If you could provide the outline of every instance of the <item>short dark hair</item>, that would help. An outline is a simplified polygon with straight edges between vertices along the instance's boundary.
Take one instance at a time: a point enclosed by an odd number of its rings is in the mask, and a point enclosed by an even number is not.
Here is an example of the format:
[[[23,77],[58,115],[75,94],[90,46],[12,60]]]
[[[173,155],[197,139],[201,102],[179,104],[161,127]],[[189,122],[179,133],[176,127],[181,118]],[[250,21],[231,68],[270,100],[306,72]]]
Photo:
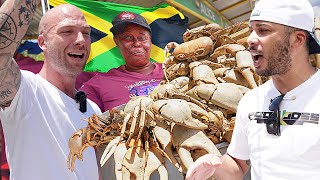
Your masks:
[[[285,32],[289,34],[290,34],[296,31],[303,31],[306,37],[306,41],[305,46],[307,49],[308,50],[309,50],[310,40],[311,40],[311,36],[309,32],[305,30],[293,27],[287,26],[285,26]]]

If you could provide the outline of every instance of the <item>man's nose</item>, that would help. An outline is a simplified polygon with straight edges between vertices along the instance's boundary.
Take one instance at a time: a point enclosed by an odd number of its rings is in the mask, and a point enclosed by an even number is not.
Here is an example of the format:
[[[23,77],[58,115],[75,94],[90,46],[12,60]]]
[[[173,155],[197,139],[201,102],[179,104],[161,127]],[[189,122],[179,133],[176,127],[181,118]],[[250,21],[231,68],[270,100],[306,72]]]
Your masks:
[[[248,37],[247,40],[248,45],[251,46],[252,46],[258,43],[258,41],[257,36],[255,31],[252,31]]]
[[[140,46],[141,44],[141,42],[138,38],[134,37],[133,40],[134,45],[136,46]]]
[[[85,39],[83,33],[82,32],[78,32],[76,36],[76,39],[75,44],[78,45],[83,45],[85,43]]]

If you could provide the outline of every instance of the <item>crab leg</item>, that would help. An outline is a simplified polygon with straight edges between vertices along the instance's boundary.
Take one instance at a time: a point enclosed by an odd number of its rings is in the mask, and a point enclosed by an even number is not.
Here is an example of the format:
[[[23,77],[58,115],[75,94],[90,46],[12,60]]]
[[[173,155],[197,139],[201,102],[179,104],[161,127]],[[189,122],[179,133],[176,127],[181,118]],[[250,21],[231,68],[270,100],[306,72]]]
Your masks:
[[[134,132],[136,125],[140,110],[140,107],[138,106],[137,105],[134,109],[133,115],[133,119],[131,123],[129,134],[128,140],[126,141],[130,142],[131,139],[134,133]]]
[[[68,145],[70,149],[70,150],[67,161],[68,167],[71,171],[73,171],[76,158],[80,159],[78,160],[83,160],[83,154],[82,154],[85,148],[89,147],[89,144],[83,142],[88,142],[87,139],[86,132],[87,128],[82,128],[75,132],[69,140]]]
[[[257,87],[257,84],[255,80],[253,75],[254,67],[252,57],[249,51],[240,51],[236,53],[236,57],[237,65],[240,69],[241,74],[242,74],[249,84],[249,86],[251,89]]]
[[[130,179],[131,174],[135,175],[136,179],[139,180],[143,180],[144,175],[144,171],[146,164],[146,153],[142,146],[141,138],[136,141],[135,139],[131,139],[130,144],[129,143],[130,148],[127,151],[122,161],[122,172],[126,172],[127,169],[130,173],[129,177],[127,173],[124,173],[123,175],[123,179]]]
[[[137,138],[138,139],[140,139],[141,135],[145,125],[146,111],[146,104],[144,100],[141,100],[140,103],[141,112],[140,115],[139,128],[139,132]]]
[[[123,178],[123,174],[128,174],[125,172],[127,171],[125,168],[123,172],[122,171],[122,162],[127,151],[126,143],[123,140],[116,148],[114,154],[115,170],[116,179],[119,180],[125,179]],[[124,177],[128,177],[129,176],[125,175]],[[130,173],[128,170],[129,175],[130,178]]]
[[[122,141],[126,128],[127,123],[130,119],[131,117],[131,113],[128,113],[125,117],[123,121],[123,125],[120,133],[120,138],[118,144]]]
[[[194,161],[191,155],[191,150],[199,149],[203,149],[209,153],[217,154],[215,155],[221,156],[221,154],[214,144],[203,132],[204,131],[193,129],[188,128],[175,124],[172,130],[173,143],[175,147],[176,147],[181,160],[184,166],[188,169],[190,166]]]
[[[168,178],[168,173],[166,168],[165,167],[165,161],[160,151],[153,147],[149,149],[149,151],[147,160],[147,164],[145,169],[144,178],[146,180],[150,179],[151,174],[155,171],[158,170],[160,178],[160,180],[167,180]]]
[[[164,151],[167,155],[168,160],[181,172],[182,172],[181,166],[180,165],[174,156],[172,150],[172,146],[171,133],[167,130],[170,128],[169,125],[166,124],[162,122],[158,122],[157,120],[158,126],[157,125],[154,129],[154,134],[161,145]],[[160,125],[161,123],[161,126],[158,125]]]
[[[117,137],[111,141],[109,143],[105,149],[101,157],[100,161],[100,165],[103,166],[112,155],[115,151],[117,147],[117,143],[119,142],[120,136]]]

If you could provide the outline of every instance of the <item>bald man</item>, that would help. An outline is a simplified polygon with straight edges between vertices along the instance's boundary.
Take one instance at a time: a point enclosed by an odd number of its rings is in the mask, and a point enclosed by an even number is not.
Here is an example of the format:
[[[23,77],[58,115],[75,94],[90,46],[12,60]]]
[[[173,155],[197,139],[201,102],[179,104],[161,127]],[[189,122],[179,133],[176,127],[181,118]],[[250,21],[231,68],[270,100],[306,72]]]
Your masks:
[[[88,99],[84,104],[88,107],[82,110],[75,99],[76,92],[75,83],[77,75],[82,72],[90,52],[90,28],[81,12],[77,7],[70,5],[61,5],[48,11],[43,17],[39,25],[39,35],[38,40],[40,48],[43,50],[45,59],[41,71],[36,75],[27,71],[20,70],[12,57],[15,51],[28,28],[33,15],[40,1],[31,0],[7,0],[0,8],[0,21],[1,27],[0,62],[0,118],[3,126],[6,144],[6,151],[10,169],[10,179],[21,180],[56,180],[75,179],[94,180],[99,178],[96,157],[93,149],[87,149],[84,153],[84,162],[77,161],[73,172],[68,170],[67,161],[69,152],[68,139],[78,129],[85,127],[88,123],[80,120],[90,116],[94,113],[101,113],[97,105]]]

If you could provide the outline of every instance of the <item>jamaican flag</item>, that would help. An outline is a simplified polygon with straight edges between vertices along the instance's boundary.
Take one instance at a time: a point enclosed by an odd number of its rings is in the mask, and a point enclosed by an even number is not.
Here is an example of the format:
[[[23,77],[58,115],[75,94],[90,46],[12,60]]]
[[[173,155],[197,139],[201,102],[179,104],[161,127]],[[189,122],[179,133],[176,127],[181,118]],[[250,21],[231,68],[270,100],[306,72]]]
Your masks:
[[[188,18],[173,7],[166,4],[159,5],[151,8],[147,8],[107,2],[88,0],[48,0],[51,7],[66,3],[74,5],[81,9],[88,23],[92,27],[91,38],[92,41],[91,46],[91,52],[84,71],[91,72],[105,72],[111,69],[119,66],[125,63],[118,48],[116,46],[113,40],[113,35],[110,31],[112,19],[118,14],[123,11],[127,11],[136,13],[142,15],[147,21],[149,23],[152,30],[152,38],[151,61],[163,62],[164,58],[163,47],[169,42],[174,41],[178,43],[182,42],[182,36],[187,28]]]

